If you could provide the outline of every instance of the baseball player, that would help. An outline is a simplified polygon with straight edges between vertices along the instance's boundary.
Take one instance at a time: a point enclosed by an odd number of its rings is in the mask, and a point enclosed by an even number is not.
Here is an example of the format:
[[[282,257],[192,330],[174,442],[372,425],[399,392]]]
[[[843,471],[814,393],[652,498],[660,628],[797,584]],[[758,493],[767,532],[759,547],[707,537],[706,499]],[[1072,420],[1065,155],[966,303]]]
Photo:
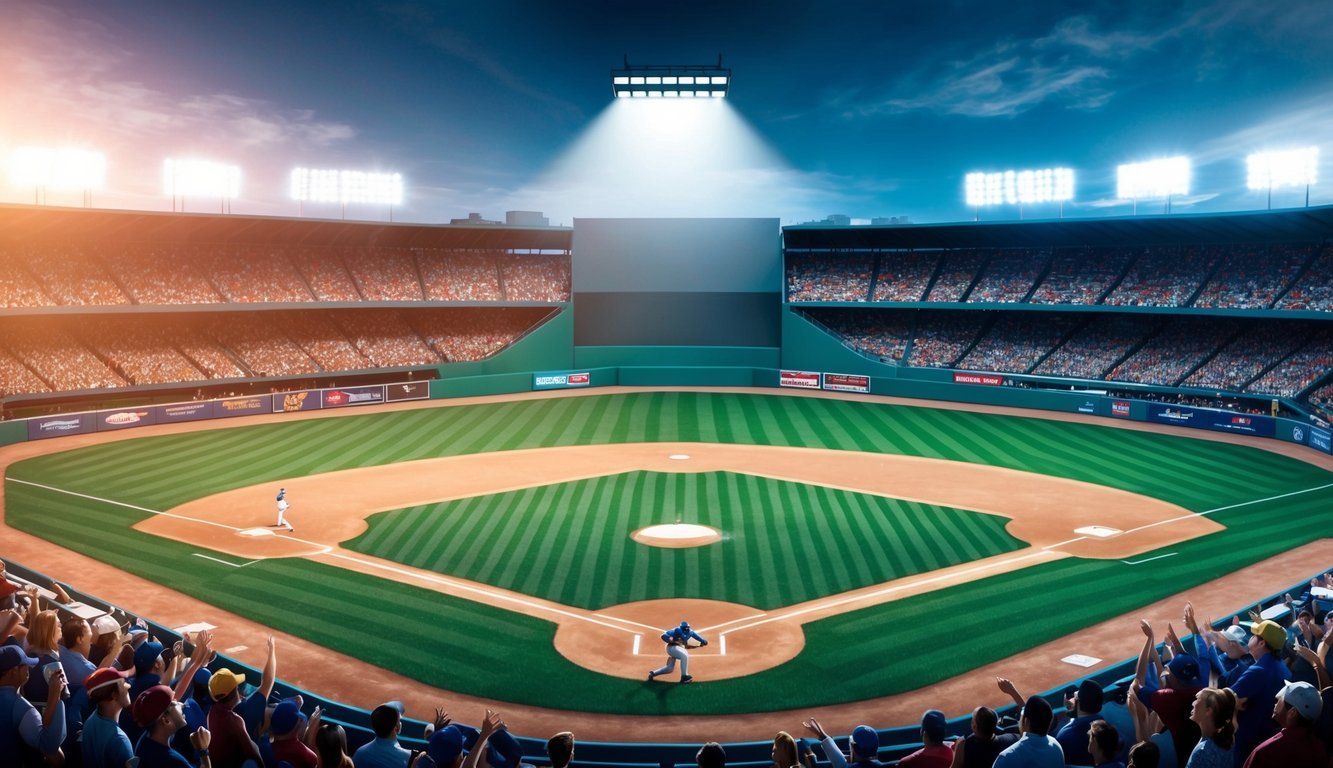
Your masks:
[[[286,499],[286,495],[285,488],[281,488],[276,498],[277,514],[277,522],[273,527],[285,528],[290,532],[294,532],[294,528],[290,524],[285,521],[285,514],[289,507],[288,501]]]
[[[681,663],[681,674],[680,683],[690,683],[694,678],[688,674],[689,656],[688,649],[707,646],[709,642],[692,630],[687,621],[682,621],[678,627],[674,627],[666,631],[661,635],[661,639],[666,643],[667,661],[665,665],[648,673],[648,680],[653,681],[656,676],[670,674],[674,669],[678,659]],[[698,645],[689,645],[690,640],[696,640]]]

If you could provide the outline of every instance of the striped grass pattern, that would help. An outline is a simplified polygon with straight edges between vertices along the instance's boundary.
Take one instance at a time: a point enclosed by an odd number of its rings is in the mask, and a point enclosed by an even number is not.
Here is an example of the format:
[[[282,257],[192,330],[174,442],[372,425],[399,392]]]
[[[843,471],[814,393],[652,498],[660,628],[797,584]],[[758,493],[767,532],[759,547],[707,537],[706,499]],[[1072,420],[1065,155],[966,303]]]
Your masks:
[[[1023,544],[1005,531],[1006,518],[932,505],[727,472],[692,474],[634,472],[379,513],[371,518],[369,531],[344,544],[355,551],[584,608],[597,609],[626,602],[671,597],[724,600],[768,610],[1018,549]],[[724,531],[724,540],[702,548],[666,549],[635,543],[629,535],[640,527],[671,522],[695,523]]]
[[[159,510],[217,491],[337,469],[472,452],[573,444],[655,441],[713,441],[874,451],[969,461],[1079,479],[1155,496],[1199,512],[1245,504],[1211,513],[1227,530],[1170,549],[1178,554],[1133,567],[1117,561],[1068,559],[806,624],[806,647],[795,660],[755,676],[668,688],[609,678],[570,664],[552,649],[554,625],[531,617],[302,560],[267,560],[239,570],[194,557],[195,549],[130,530],[146,513],[12,482],[5,485],[7,523],[225,608],[407,675],[464,693],[557,708],[642,714],[758,712],[851,701],[918,688],[1196,585],[1324,535],[1333,525],[1329,488],[1333,474],[1308,464],[1245,446],[1083,424],[839,400],[737,393],[637,392],[386,413],[370,413],[126,441],[40,457],[10,466],[10,477]],[[905,653],[903,627],[918,640]]]

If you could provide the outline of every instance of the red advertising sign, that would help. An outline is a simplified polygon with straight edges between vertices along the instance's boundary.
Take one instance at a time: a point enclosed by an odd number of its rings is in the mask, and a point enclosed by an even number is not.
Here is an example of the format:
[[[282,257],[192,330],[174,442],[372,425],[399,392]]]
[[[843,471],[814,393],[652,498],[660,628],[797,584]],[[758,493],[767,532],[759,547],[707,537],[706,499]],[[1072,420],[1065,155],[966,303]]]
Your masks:
[[[781,370],[780,373],[780,380],[779,382],[781,387],[789,387],[811,389],[820,389],[821,375],[817,372]]]
[[[994,386],[1004,385],[1005,377],[992,374],[985,374],[954,372],[953,377],[954,383],[975,384]]]
[[[1111,409],[1111,415],[1117,417],[1126,418],[1130,418],[1130,402],[1117,400],[1112,402]]]
[[[570,386],[587,386],[590,382],[590,373],[585,372],[581,373],[572,373],[567,376],[567,384]]]
[[[830,373],[824,373],[823,378],[823,389],[827,390],[869,393],[870,381],[869,376]]]

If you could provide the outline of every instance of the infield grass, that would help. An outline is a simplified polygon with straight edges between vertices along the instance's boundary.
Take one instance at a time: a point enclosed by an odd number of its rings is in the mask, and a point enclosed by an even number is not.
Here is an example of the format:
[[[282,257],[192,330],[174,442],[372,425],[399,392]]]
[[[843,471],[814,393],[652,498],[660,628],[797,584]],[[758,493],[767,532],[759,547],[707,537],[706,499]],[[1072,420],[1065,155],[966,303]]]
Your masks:
[[[553,623],[303,560],[268,560],[238,570],[193,556],[198,549],[131,530],[148,512],[10,481],[6,486],[7,523],[258,621],[422,680],[464,693],[557,708],[642,714],[758,712],[858,700],[918,688],[1146,604],[1323,536],[1333,523],[1332,473],[1306,463],[1245,446],[1083,424],[829,399],[736,393],[638,392],[346,416],[123,441],[30,459],[10,467],[10,477],[159,511],[222,490],[332,470],[464,453],[576,444],[659,441],[709,441],[873,451],[968,461],[1082,480],[1153,496],[1209,515],[1228,529],[1172,548],[1177,555],[1137,565],[1071,558],[806,624],[807,648],[791,662],[757,675],[690,686],[660,686],[599,675],[564,661],[552,647]],[[906,622],[938,640],[904,656],[897,628]],[[974,632],[976,626],[1013,626],[1016,631]],[[807,541],[804,531],[790,531],[793,541]],[[97,584],[78,585],[95,594]]]

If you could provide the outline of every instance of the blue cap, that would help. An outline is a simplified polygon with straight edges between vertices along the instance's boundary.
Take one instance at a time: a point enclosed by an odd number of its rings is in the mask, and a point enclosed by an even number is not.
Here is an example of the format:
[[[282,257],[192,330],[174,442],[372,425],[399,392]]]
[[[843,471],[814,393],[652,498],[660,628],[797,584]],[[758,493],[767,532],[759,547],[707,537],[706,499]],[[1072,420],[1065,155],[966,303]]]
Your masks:
[[[464,740],[462,732],[455,725],[450,725],[435,732],[428,743],[426,753],[439,768],[449,768],[452,764],[463,751]]]
[[[134,663],[136,674],[141,675],[150,672],[156,662],[163,652],[164,647],[160,642],[150,641],[141,644],[134,652]]]
[[[851,732],[850,743],[855,746],[858,756],[864,759],[872,759],[877,756],[879,748],[879,737],[877,732],[872,728],[866,725],[859,725]]]
[[[40,662],[37,658],[29,656],[19,647],[15,645],[0,646],[0,673],[7,672],[20,666],[34,667]]]
[[[275,736],[283,736],[293,731],[299,723],[307,718],[300,710],[295,701],[286,700],[281,702],[274,708],[270,721],[270,729]]]
[[[1189,654],[1178,654],[1167,663],[1167,667],[1173,676],[1182,682],[1200,688],[1200,669],[1197,660]]]
[[[945,716],[941,711],[932,709],[925,712],[922,717],[921,726],[927,737],[934,741],[941,741],[946,737],[947,722]]]

